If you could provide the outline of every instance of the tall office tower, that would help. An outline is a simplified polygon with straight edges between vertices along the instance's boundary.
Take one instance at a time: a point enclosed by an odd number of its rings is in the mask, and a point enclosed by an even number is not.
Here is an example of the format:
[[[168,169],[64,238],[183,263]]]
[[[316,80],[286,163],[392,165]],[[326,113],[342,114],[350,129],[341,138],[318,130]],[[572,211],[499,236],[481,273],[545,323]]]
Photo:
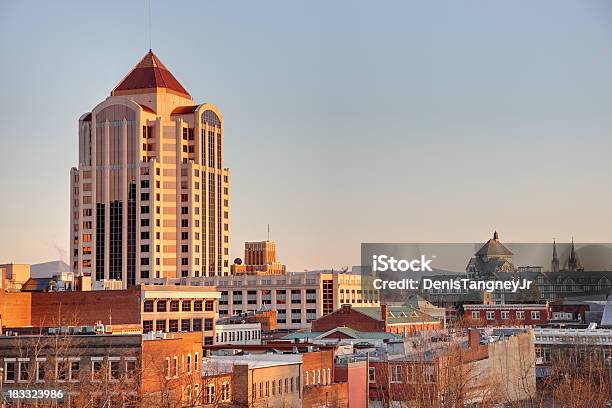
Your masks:
[[[79,167],[71,169],[71,253],[74,272],[92,275],[95,286],[114,280],[122,282],[119,286],[126,287],[141,283],[151,283],[168,278],[228,275],[230,270],[229,170],[223,166],[223,118],[218,108],[210,103],[198,104],[150,49],[142,59],[111,92],[110,96],[79,119]]]

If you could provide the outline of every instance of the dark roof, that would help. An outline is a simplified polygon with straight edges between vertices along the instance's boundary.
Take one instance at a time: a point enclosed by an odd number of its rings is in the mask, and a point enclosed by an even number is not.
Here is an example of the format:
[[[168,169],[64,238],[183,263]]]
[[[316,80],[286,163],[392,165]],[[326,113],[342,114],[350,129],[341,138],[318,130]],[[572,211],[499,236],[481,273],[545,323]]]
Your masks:
[[[181,106],[174,109],[171,113],[171,115],[189,114],[195,112],[199,106],[200,105],[194,105],[192,106]]]
[[[478,256],[510,256],[514,254],[509,250],[499,241],[499,237],[497,232],[495,232],[493,238],[486,242],[483,246],[475,255]]]
[[[51,282],[52,278],[29,278],[22,286],[21,290],[24,292],[42,292],[46,291],[49,286],[50,281]]]
[[[141,60],[112,91],[111,95],[129,94],[129,91],[147,89],[164,88],[172,91],[184,97],[191,98],[190,94],[184,88],[153,52],[150,50]]]
[[[153,114],[157,113],[154,110],[149,107],[145,105],[139,104],[143,110],[143,111],[148,112]]]

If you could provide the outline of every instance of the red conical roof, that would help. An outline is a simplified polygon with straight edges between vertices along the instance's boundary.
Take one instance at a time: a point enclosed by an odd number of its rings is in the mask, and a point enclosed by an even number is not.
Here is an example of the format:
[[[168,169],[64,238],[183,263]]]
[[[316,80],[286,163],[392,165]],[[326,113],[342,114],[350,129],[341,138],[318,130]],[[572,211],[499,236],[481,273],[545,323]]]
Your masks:
[[[153,52],[150,50],[140,61],[123,79],[111,92],[111,96],[138,93],[133,91],[140,90],[150,90],[154,92],[156,88],[164,88],[172,92],[191,99],[191,96]]]

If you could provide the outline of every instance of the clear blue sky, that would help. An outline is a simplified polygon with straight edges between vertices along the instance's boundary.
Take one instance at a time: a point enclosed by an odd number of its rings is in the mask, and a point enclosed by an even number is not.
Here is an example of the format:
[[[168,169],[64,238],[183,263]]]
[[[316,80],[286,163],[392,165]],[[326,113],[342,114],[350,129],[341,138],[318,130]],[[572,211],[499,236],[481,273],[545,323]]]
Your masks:
[[[428,2],[288,1],[177,2],[152,1],[152,41],[154,50],[198,102],[211,101],[224,111],[226,163],[232,170],[232,256],[242,256],[242,241],[264,239],[268,222],[281,258],[292,271],[359,263],[359,242],[469,242],[486,240],[496,225],[503,240],[516,242],[565,240],[610,242],[612,233],[612,7],[608,1],[444,1]],[[147,1],[61,2],[0,2],[0,124],[0,261],[35,262],[57,259],[69,244],[69,168],[77,163],[77,119],[101,101],[148,49]]]

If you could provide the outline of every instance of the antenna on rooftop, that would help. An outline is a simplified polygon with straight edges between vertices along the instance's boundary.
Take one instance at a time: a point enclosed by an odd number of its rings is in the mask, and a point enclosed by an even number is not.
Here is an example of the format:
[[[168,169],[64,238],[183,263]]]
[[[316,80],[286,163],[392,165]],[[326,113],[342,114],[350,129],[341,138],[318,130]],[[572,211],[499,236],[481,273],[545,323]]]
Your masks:
[[[152,48],[152,37],[151,30],[152,32],[151,23],[151,0],[148,0],[148,26],[149,46],[149,50],[153,49]]]
[[[270,239],[270,225],[268,222],[267,227],[267,241],[271,240]]]

